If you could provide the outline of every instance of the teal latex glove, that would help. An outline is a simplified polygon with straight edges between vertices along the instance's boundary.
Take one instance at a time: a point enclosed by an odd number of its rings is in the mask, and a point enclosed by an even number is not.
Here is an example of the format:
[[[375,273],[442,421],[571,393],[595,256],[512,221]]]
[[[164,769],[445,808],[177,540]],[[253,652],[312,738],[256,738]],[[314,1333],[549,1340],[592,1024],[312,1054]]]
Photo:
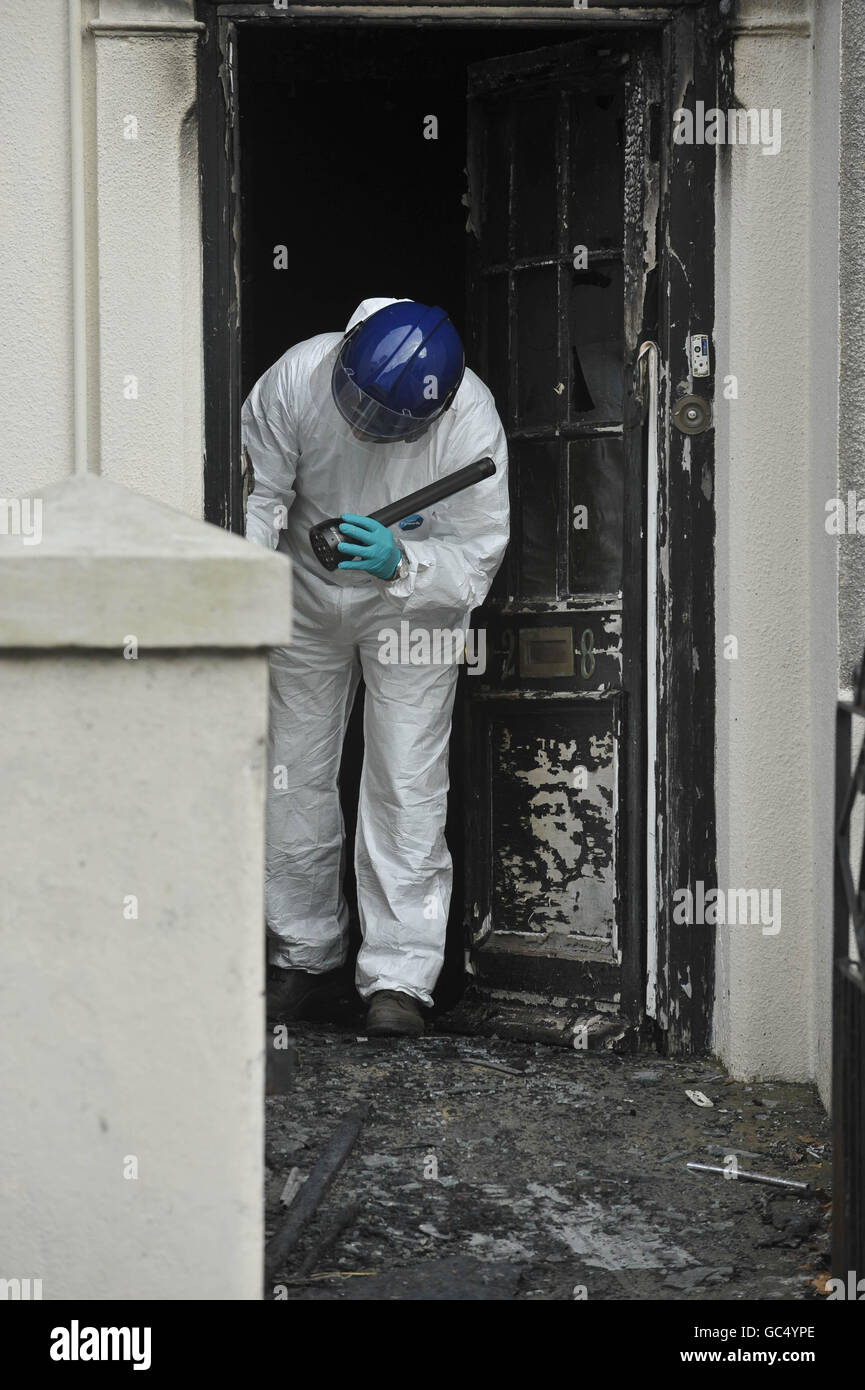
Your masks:
[[[400,551],[390,531],[374,518],[343,513],[340,531],[351,539],[338,545],[339,551],[356,558],[339,562],[338,568],[344,570],[364,570],[386,581],[392,577],[400,561]]]

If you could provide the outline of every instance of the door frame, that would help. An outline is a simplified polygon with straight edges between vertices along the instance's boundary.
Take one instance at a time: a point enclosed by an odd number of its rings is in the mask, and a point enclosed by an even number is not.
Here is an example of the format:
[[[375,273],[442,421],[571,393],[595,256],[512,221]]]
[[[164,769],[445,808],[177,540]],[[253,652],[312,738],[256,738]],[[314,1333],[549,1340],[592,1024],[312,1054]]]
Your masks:
[[[658,655],[656,797],[657,823],[657,986],[645,1029],[669,1055],[704,1052],[709,1046],[714,989],[714,929],[672,921],[674,893],[697,882],[716,884],[715,733],[715,568],[714,429],[689,437],[671,425],[675,398],[690,390],[689,334],[714,332],[714,145],[676,145],[662,138],[656,304],[661,367],[658,409]],[[243,529],[244,478],[240,450],[240,222],[237,36],[240,26],[280,24],[289,28],[399,25],[545,27],[577,36],[588,27],[655,31],[661,38],[663,112],[661,130],[672,131],[672,112],[701,98],[708,107],[720,104],[722,25],[718,0],[677,0],[569,8],[555,6],[423,4],[344,6],[323,0],[283,8],[250,0],[196,0],[196,15],[205,25],[198,46],[198,97],[203,260],[204,385],[204,491],[206,519],[238,533]],[[714,375],[699,382],[699,393],[713,405]]]

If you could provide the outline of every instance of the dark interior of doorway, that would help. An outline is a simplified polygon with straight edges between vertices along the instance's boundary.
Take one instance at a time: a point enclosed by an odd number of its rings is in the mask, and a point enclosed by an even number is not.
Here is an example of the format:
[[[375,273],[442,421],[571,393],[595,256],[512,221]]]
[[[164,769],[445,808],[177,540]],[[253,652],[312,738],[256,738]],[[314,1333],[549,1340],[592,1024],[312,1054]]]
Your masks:
[[[461,335],[465,329],[466,275],[465,191],[466,67],[471,62],[570,40],[572,33],[526,28],[509,32],[487,27],[278,26],[240,26],[239,81],[241,196],[241,361],[244,398],[260,374],[292,344],[321,332],[343,329],[358,302],[369,296],[403,296],[446,307]],[[463,981],[463,862],[462,757],[452,754],[447,836],[454,863],[454,883],[445,966],[435,1000],[446,1008],[460,995]],[[358,784],[362,758],[361,689],[346,736],[341,777],[348,846],[346,892],[356,920],[356,902],[352,860]],[[424,139],[425,117],[436,116],[438,139]],[[275,269],[275,247],[286,246],[286,269]],[[458,702],[451,750],[459,750],[460,706]]]

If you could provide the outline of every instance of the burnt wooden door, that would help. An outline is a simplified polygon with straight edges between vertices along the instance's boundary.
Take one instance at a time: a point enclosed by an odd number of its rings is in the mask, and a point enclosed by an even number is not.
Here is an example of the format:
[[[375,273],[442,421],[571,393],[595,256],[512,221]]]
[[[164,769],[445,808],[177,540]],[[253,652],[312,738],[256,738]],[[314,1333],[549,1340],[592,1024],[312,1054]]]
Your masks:
[[[468,81],[469,358],[493,392],[509,438],[513,530],[508,555],[477,624],[487,630],[487,671],[462,683],[468,779],[466,904],[474,971],[501,1015],[546,1021],[587,1047],[639,1024],[645,911],[644,634],[644,448],[632,390],[636,351],[651,322],[657,182],[653,127],[657,114],[658,61],[648,39],[596,37],[472,65]]]

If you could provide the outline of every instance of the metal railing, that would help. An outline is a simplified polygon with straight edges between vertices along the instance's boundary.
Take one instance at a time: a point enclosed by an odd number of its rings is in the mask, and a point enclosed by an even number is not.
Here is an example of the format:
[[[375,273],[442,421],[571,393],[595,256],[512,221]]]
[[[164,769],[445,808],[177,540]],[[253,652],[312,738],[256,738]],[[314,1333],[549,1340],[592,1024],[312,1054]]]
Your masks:
[[[837,703],[835,789],[836,811],[833,943],[833,1060],[832,1083],[833,1136],[833,1190],[832,1276],[846,1280],[849,1272],[855,1270],[857,1279],[865,1276],[865,975],[865,836],[862,845],[857,878],[851,862],[851,822],[865,795],[865,736],[852,772],[854,718],[865,718],[865,656],[856,671],[853,699]]]

